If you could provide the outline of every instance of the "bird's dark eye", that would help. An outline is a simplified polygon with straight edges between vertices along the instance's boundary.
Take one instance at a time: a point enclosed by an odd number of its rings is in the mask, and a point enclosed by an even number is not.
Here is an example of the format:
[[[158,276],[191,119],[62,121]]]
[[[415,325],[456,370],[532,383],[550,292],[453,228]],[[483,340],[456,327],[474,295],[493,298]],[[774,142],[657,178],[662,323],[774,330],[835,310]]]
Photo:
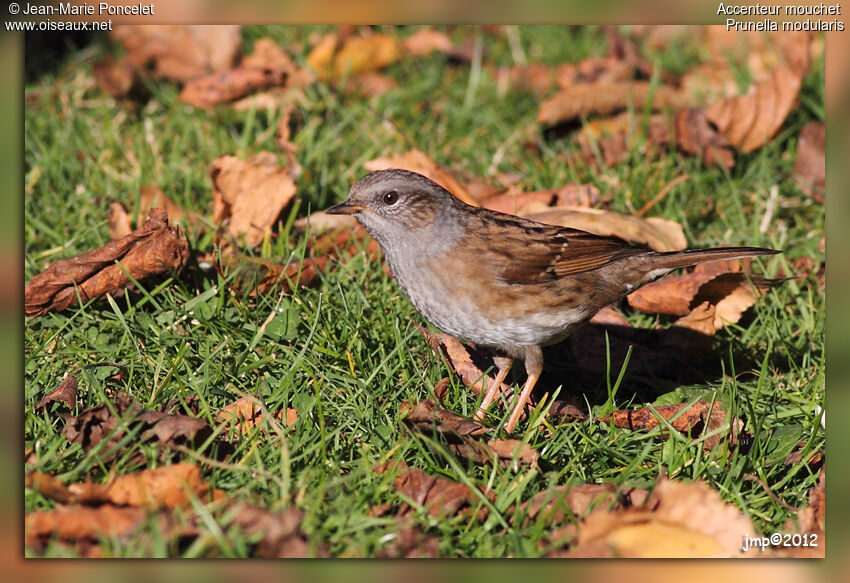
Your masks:
[[[394,204],[398,201],[399,197],[398,192],[394,190],[387,192],[383,195],[382,199],[384,204],[389,206]]]

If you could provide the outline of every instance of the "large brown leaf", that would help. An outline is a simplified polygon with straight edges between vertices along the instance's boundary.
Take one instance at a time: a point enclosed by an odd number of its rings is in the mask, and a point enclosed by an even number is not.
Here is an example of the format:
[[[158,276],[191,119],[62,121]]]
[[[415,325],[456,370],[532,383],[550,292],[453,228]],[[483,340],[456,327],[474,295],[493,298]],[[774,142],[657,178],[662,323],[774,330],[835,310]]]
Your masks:
[[[296,188],[287,166],[279,165],[275,153],[261,152],[247,159],[226,155],[217,157],[210,166],[210,174],[213,184],[213,220],[217,223],[227,222],[228,234],[237,241],[244,238],[245,244],[252,246],[259,244],[275,223],[283,210],[295,195]],[[225,247],[229,242],[225,239],[219,242]]]
[[[674,89],[663,86],[652,88],[648,82],[635,81],[633,82],[610,83],[604,82],[574,85],[567,88],[542,103],[537,113],[537,121],[542,124],[553,124],[570,121],[578,117],[591,114],[606,115],[625,109],[631,104],[639,111],[651,100],[650,105],[655,112],[667,108],[677,109],[689,105],[689,99]]]
[[[188,258],[189,246],[176,229],[170,225],[165,211],[161,209],[152,209],[145,223],[129,235],[98,248],[68,259],[58,261],[41,273],[32,278],[25,291],[25,315],[38,316],[52,310],[60,311],[74,304],[78,297],[81,303],[108,294],[116,295],[132,285],[132,279],[140,280],[181,270]]]
[[[228,69],[233,65],[239,52],[241,42],[239,25],[125,25],[113,26],[110,36],[123,44],[127,52],[127,58],[134,67],[143,70],[150,66],[154,68],[154,74],[183,82]]]

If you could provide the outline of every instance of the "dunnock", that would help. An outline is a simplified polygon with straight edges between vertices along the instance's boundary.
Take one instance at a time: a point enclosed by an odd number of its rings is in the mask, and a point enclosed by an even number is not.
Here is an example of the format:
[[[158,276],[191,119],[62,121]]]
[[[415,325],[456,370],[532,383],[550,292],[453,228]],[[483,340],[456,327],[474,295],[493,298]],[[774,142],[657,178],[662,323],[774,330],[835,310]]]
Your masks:
[[[327,209],[326,213],[354,215],[380,245],[397,282],[416,309],[433,325],[460,339],[496,349],[505,355],[494,359],[498,369],[495,380],[487,389],[475,417],[481,419],[493,401],[516,357],[523,359],[528,376],[504,429],[510,434],[515,428],[541,372],[543,359],[541,347],[559,342],[603,308],[641,286],[665,276],[675,269],[698,263],[779,253],[775,250],[751,247],[730,247],[669,252],[658,252],[614,238],[597,236],[583,231],[543,224],[526,219],[467,205],[430,179],[410,171],[390,169],[370,173],[353,185],[345,202]]]

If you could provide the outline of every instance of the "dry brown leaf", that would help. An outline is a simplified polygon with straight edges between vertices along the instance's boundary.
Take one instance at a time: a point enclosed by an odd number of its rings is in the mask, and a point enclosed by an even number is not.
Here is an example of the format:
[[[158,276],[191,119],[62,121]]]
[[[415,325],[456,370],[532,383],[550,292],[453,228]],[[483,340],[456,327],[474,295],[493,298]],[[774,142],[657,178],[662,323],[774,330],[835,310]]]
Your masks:
[[[27,316],[38,316],[52,310],[60,311],[76,303],[78,295],[82,303],[108,294],[117,295],[133,284],[131,278],[139,281],[152,276],[165,275],[182,269],[189,255],[188,245],[177,230],[169,224],[166,212],[161,209],[154,209],[149,214],[147,221],[133,233],[103,246],[68,259],[58,261],[31,279],[25,291],[25,312]]]
[[[592,324],[596,324],[606,326],[610,326],[631,327],[631,325],[626,317],[618,310],[610,305],[604,307],[591,318],[589,322]]]
[[[682,110],[676,114],[674,121],[676,144],[679,149],[688,153],[701,156],[705,164],[710,165],[716,164],[728,168],[732,168],[735,162],[733,153],[729,147],[729,141],[710,126],[704,112],[689,108]]]
[[[469,194],[464,186],[453,176],[441,168],[425,154],[417,149],[403,153],[395,154],[388,157],[380,157],[365,163],[364,167],[368,170],[373,171],[397,168],[420,173],[443,187],[460,200],[473,206],[479,206],[477,200]]]
[[[217,416],[217,420],[222,423],[228,423],[233,424],[238,432],[244,434],[248,433],[258,424],[263,423],[263,414],[262,410],[257,403],[255,398],[245,396],[224,407]],[[273,416],[279,421],[283,421],[287,427],[291,426],[297,419],[297,410],[289,408],[287,408],[285,421],[283,409],[279,411]]]
[[[368,71],[357,75],[349,77],[340,88],[341,92],[356,94],[368,98],[378,97],[398,87],[398,83],[393,78],[378,72],[372,71]]]
[[[188,216],[183,207],[176,203],[170,198],[157,186],[144,186],[140,188],[140,215],[144,215],[154,208],[163,208],[167,213],[170,220],[176,223],[180,223]]]
[[[145,70],[152,64],[154,74],[182,82],[187,81],[232,68],[241,46],[240,26],[231,25],[115,25],[110,34],[112,38],[122,43],[127,52],[127,58],[136,69]]]
[[[406,517],[397,517],[398,525],[393,532],[395,536],[375,553],[376,558],[436,558],[441,556],[439,549],[440,538],[434,535],[426,535],[418,524]]]
[[[275,512],[242,502],[235,502],[228,507],[228,511],[233,517],[229,525],[240,529],[249,537],[260,537],[256,550],[257,556],[264,558],[305,558],[311,556],[309,546],[305,535],[301,529],[304,513],[296,508],[290,507],[281,512]],[[320,548],[317,555],[321,557],[327,556],[326,550]]]
[[[285,166],[277,165],[277,155],[264,151],[246,160],[227,155],[217,157],[210,166],[210,173],[213,184],[213,221],[217,223],[228,221],[227,227],[229,235],[238,241],[244,237],[246,246],[258,245],[277,220],[283,210],[295,195],[296,187]],[[227,246],[227,241],[220,241],[221,246]]]
[[[778,130],[793,107],[802,83],[803,74],[784,65],[773,70],[767,80],[754,84],[746,95],[717,101],[705,111],[706,118],[716,125],[719,131],[734,146],[742,152],[746,153],[763,146]]]
[[[343,229],[348,230],[355,228],[359,224],[356,218],[350,215],[335,215],[328,214],[323,211],[315,211],[309,215],[295,220],[293,226],[301,232],[308,232],[313,235],[319,235],[331,231],[335,231]]]
[[[570,206],[559,206],[540,212],[531,213],[524,216],[535,221],[583,230],[602,236],[615,236],[629,241],[646,244],[655,251],[672,251],[686,249],[686,242],[682,226],[672,221],[655,217],[641,218],[605,210]]]
[[[633,113],[626,111],[610,118],[595,119],[584,124],[577,136],[576,140],[581,149],[580,158],[586,164],[598,164],[597,149],[602,155],[602,160],[606,166],[612,166],[623,160],[634,146],[636,138],[645,133],[646,142],[644,155],[648,156],[653,150],[666,148],[670,144],[672,133],[668,118],[663,114],[654,114],[650,116],[646,126],[635,118]]]
[[[825,202],[825,125],[820,122],[808,122],[801,130],[797,146],[797,155],[794,168],[794,178],[801,190],[820,203]]]
[[[295,71],[296,66],[291,58],[283,49],[280,45],[270,38],[265,37],[255,40],[253,47],[253,53],[243,56],[240,62],[240,67],[247,68],[256,68],[281,69],[290,73]]]
[[[115,240],[125,237],[133,232],[130,216],[126,208],[121,203],[115,202],[111,202],[108,207],[107,218],[110,239]]]
[[[595,483],[558,486],[541,492],[521,506],[527,512],[527,519],[537,519],[539,515],[544,519],[546,524],[553,525],[561,524],[568,519],[570,514],[579,517],[585,516],[591,511],[598,508],[602,508],[613,511],[643,504],[648,494],[646,490],[635,488],[619,487],[614,483]]]
[[[499,67],[491,71],[500,92],[519,90],[526,90],[542,95],[547,93],[558,84],[562,69],[540,64],[532,64],[528,65],[517,65],[509,67]]]
[[[589,207],[600,202],[599,190],[591,185],[568,184],[562,187],[539,191],[523,192],[514,187],[510,187],[503,193],[487,197],[482,203],[483,207],[492,210],[509,214],[526,215],[533,209],[541,206],[572,206]]]
[[[504,464],[517,463],[536,467],[539,454],[526,443],[515,439],[493,439],[486,442],[474,439],[486,433],[490,430],[481,424],[441,408],[431,400],[424,400],[413,405],[406,401],[401,404],[400,411],[405,423],[423,432],[436,431],[449,439],[448,448],[458,456],[480,463],[489,463],[495,461]]]
[[[414,405],[407,401],[402,402],[399,408],[399,412],[405,422],[410,425],[426,431],[433,430],[443,434],[453,434],[459,436],[480,436],[489,431],[487,427],[477,422],[451,412],[438,406],[431,400],[419,401]]]
[[[318,283],[320,273],[327,267],[328,257],[306,258],[301,261],[293,261],[285,265],[277,263],[272,259],[226,254],[220,256],[217,267],[222,274],[229,274],[233,271],[238,270],[230,285],[234,289],[247,294],[254,298],[274,290],[280,293],[289,293],[294,289],[300,287],[308,287]]]
[[[62,403],[69,409],[74,409],[76,403],[78,382],[73,375],[68,375],[60,385],[40,400],[35,407],[36,411],[48,404],[57,401]]]
[[[174,444],[190,444],[205,439],[211,430],[204,420],[179,414],[169,414],[158,411],[143,410],[141,406],[130,400],[124,392],[118,394],[111,404],[103,403],[87,408],[78,415],[61,414],[67,421],[62,433],[65,438],[73,443],[80,443],[86,451],[106,439],[110,439],[103,451],[111,451],[124,435],[124,430],[117,431],[119,420],[126,415],[130,420],[127,425],[142,423],[144,430],[139,437],[143,440],[155,439],[163,447],[168,447]],[[103,461],[113,458],[121,452],[112,451]]]
[[[627,298],[630,306],[643,312],[682,316],[686,315],[696,306],[707,300],[716,307],[714,326],[717,330],[729,324],[737,323],[745,311],[754,304],[757,298],[774,281],[755,276],[748,277],[744,272],[726,272],[702,269],[685,275],[663,279],[649,284],[631,293]]]
[[[416,56],[423,56],[435,51],[445,53],[449,53],[452,49],[452,42],[446,33],[426,27],[418,30],[413,34],[402,41],[404,49],[409,53]]]
[[[489,386],[494,381],[494,377],[484,373],[474,361],[493,361],[476,349],[468,347],[452,336],[447,334],[433,332],[420,326],[419,331],[428,342],[430,347],[437,353],[445,355],[451,366],[458,374],[465,385],[471,389],[474,394],[481,392],[485,386]],[[501,391],[506,394],[511,391],[510,387],[503,383]]]
[[[669,421],[671,426],[680,432],[690,434],[695,438],[711,433],[727,424],[727,411],[718,403],[711,403],[703,401],[699,401],[682,411],[686,404],[681,404],[657,406],[652,408],[648,407],[632,410],[619,410],[598,420],[605,423],[611,422],[617,427],[633,430],[650,430],[660,425],[659,417]],[[734,418],[729,424],[728,436],[731,445],[738,443],[738,435],[743,428],[743,422]],[[705,450],[710,451],[727,436],[724,432],[720,432],[705,439],[703,443]],[[675,415],[679,416],[670,421]]]
[[[350,35],[344,38],[335,31],[325,36],[307,57],[307,61],[319,79],[326,81],[339,79],[360,73],[378,70],[399,60],[403,54],[403,49],[399,40],[392,36],[375,34],[366,37]]]
[[[798,515],[799,527],[803,532],[814,533],[823,533],[825,530],[825,504],[826,500],[825,485],[825,468],[821,468],[817,485],[811,488],[809,492],[808,502],[808,506],[802,509]],[[821,549],[825,547],[825,542],[821,541]],[[794,530],[796,529],[790,528],[787,530]]]
[[[84,539],[97,540],[102,537],[113,538],[130,536],[140,525],[146,514],[143,509],[135,507],[119,507],[112,505],[105,505],[92,508],[85,506],[64,507],[60,506],[50,511],[37,511],[25,515],[25,546],[36,551],[42,548],[52,539],[67,541],[78,541]]]
[[[93,73],[100,88],[116,99],[121,99],[134,94],[140,94],[145,91],[135,70],[127,58],[123,57],[117,60],[111,54],[95,62],[93,66]]]
[[[756,536],[751,521],[734,506],[724,503],[718,494],[703,482],[686,483],[663,479],[656,486],[646,503],[646,509],[635,508],[612,512],[600,509],[591,513],[580,525],[575,547],[560,556],[581,557],[681,558],[692,557],[730,557],[741,556],[741,544],[744,536]]]
[[[394,488],[402,495],[412,500],[416,504],[426,509],[432,517],[449,517],[466,511],[477,504],[481,504],[481,498],[467,485],[444,478],[431,476],[419,469],[407,467],[404,463],[380,465],[376,470],[379,474],[397,468],[400,472],[394,481]],[[480,521],[488,515],[488,508],[482,505],[477,517]],[[492,501],[495,497],[495,493],[488,491],[482,494]],[[405,503],[398,514],[405,515],[410,510]]]
[[[229,70],[189,81],[182,90],[179,97],[181,101],[200,108],[211,108],[219,104],[231,102],[254,92],[277,86],[282,86],[286,84],[289,74],[282,68],[235,68]]]
[[[591,114],[608,115],[624,109],[631,104],[639,111],[652,98],[651,108],[655,111],[666,109],[679,109],[688,105],[688,98],[683,94],[669,87],[660,86],[653,89],[648,82],[634,81],[636,82],[608,83],[604,82],[572,85],[542,103],[538,111],[537,121],[542,124],[555,124],[572,120],[579,117]]]

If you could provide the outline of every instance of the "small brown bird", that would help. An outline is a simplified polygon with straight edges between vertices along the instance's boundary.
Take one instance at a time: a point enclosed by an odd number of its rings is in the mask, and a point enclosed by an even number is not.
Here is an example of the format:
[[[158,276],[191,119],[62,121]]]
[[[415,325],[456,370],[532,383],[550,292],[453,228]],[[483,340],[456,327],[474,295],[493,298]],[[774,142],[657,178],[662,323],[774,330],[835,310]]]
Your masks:
[[[543,224],[526,219],[467,205],[430,179],[410,171],[391,169],[370,173],[353,185],[345,202],[327,209],[326,213],[354,215],[380,245],[397,282],[416,309],[433,325],[460,339],[496,349],[505,355],[494,359],[498,369],[494,382],[487,388],[475,417],[481,419],[494,400],[516,357],[523,359],[528,376],[504,429],[513,432],[543,368],[542,346],[558,343],[598,311],[632,291],[679,268],[699,263],[779,253],[769,248],[735,247],[658,252],[614,238],[597,236],[580,230]]]

